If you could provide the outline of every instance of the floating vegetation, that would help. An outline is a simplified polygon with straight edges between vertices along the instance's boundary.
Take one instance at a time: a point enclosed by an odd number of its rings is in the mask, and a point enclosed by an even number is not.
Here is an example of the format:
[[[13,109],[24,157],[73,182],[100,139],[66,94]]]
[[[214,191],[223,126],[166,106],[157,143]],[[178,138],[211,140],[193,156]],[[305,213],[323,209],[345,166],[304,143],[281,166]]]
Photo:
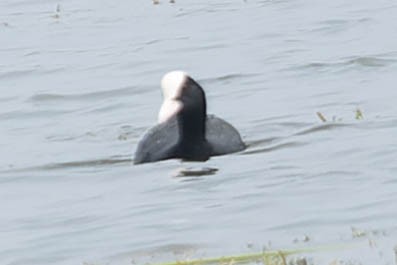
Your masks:
[[[351,227],[352,234],[353,238],[356,238],[363,237],[367,236],[367,232],[354,227]]]
[[[289,255],[298,253],[295,251],[265,251],[267,252],[260,253],[240,255],[214,258],[200,259],[197,260],[179,261],[167,263],[157,264],[155,265],[234,265],[241,264],[256,263],[270,265],[287,265],[286,257]]]
[[[361,258],[366,259],[371,258],[368,256],[361,256],[362,251],[374,251],[373,254],[383,259],[383,255],[374,240],[370,241],[364,239],[360,240],[355,240],[351,242],[338,243],[319,246],[315,246],[297,249],[281,250],[270,250],[266,247],[263,247],[262,251],[254,253],[237,254],[226,256],[207,258],[194,258],[182,250],[178,255],[175,249],[171,252],[175,255],[176,261],[159,263],[153,260],[158,258],[151,252],[145,254],[150,254],[151,261],[140,261],[134,258],[130,260],[129,264],[136,265],[140,264],[151,265],[255,265],[313,265],[317,264],[340,265],[356,265],[363,264]],[[351,252],[360,255],[360,260],[347,260],[346,251]],[[393,254],[397,265],[397,245],[391,246],[391,254]],[[82,265],[94,265],[98,263],[91,263],[83,262]],[[329,255],[332,253],[338,255],[338,257],[333,257]],[[185,254],[183,257],[176,258],[179,254]],[[377,264],[395,264],[390,262],[386,263],[374,263]],[[329,260],[325,263],[324,257]],[[113,262],[109,262],[104,264],[113,264]],[[269,247],[271,246],[271,242],[269,242]]]
[[[364,118],[361,109],[357,108],[355,111],[355,119],[358,120],[362,120]],[[316,114],[321,121],[323,122],[327,122],[325,115],[320,112],[316,112]],[[343,120],[340,118],[335,117],[337,116],[333,116],[332,119],[333,122],[340,122]]]
[[[384,230],[365,230],[354,227],[351,227],[352,237],[353,238],[371,237],[380,236],[387,236],[387,232]]]
[[[293,241],[293,243],[305,242],[305,243],[310,241],[310,237],[306,235],[305,235],[301,238],[295,238]]]
[[[348,245],[344,244],[343,245],[331,246],[291,250],[265,250],[259,253],[243,254],[239,255],[227,256],[212,258],[207,258],[192,260],[178,261],[155,264],[151,265],[237,265],[250,264],[257,263],[255,264],[274,265],[303,265],[312,264],[306,258],[302,257],[290,257],[287,263],[287,257],[298,254],[302,254],[310,252],[323,251],[329,251],[339,249],[344,249],[349,248],[354,246],[351,244]]]
[[[326,118],[324,116],[321,112],[318,112],[316,113],[319,118],[322,122],[327,122]]]
[[[59,19],[60,17],[61,8],[60,4],[57,4],[56,8],[55,13],[52,17],[56,19]]]
[[[357,108],[355,112],[355,116],[356,120],[360,120],[363,119],[363,115],[361,110],[358,108]]]
[[[160,4],[160,1],[158,0],[152,0],[153,4],[156,5]],[[175,0],[169,0],[169,3],[174,4],[175,2]]]

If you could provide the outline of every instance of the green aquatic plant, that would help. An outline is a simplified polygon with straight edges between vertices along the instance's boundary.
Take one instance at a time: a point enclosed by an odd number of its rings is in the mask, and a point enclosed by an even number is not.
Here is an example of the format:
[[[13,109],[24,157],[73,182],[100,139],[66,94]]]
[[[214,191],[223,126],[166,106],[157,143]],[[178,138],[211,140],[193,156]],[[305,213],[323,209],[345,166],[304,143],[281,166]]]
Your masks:
[[[289,255],[300,253],[300,251],[292,250],[287,251],[267,251],[259,253],[246,254],[230,256],[219,257],[213,258],[207,258],[194,260],[178,261],[166,263],[156,264],[157,265],[234,265],[241,264],[256,263],[268,265],[287,265],[286,258]]]
[[[327,122],[326,118],[325,117],[321,112],[318,112],[316,113],[319,118],[322,122]]]
[[[291,250],[266,250],[262,252],[258,253],[254,253],[237,255],[226,256],[211,258],[207,258],[187,260],[181,260],[172,262],[160,263],[151,265],[237,265],[250,264],[257,263],[255,264],[274,265],[287,265],[287,257],[298,254],[302,254],[311,252],[324,251],[329,251],[339,249],[345,249],[354,246],[351,244],[348,245],[344,244],[339,245],[308,248]],[[301,264],[301,258],[299,264]],[[307,259],[302,259],[305,261]]]
[[[358,120],[362,120],[364,118],[363,115],[362,111],[358,108],[355,111],[355,119]],[[319,112],[316,112],[317,117],[323,122],[327,122],[328,121],[323,113]],[[340,122],[343,120],[340,118],[338,118],[334,116],[332,118],[333,123],[334,122]]]
[[[355,112],[355,116],[356,120],[360,120],[363,119],[363,115],[361,110],[358,108],[357,108]]]
[[[363,237],[367,236],[367,232],[363,230],[357,229],[359,228],[351,227],[352,234],[353,238],[356,238]]]
[[[332,245],[328,245],[315,247],[310,247],[298,249],[282,250],[264,250],[261,252],[227,256],[208,258],[195,259],[187,260],[182,260],[171,262],[152,264],[150,265],[235,265],[252,264],[275,265],[286,265],[295,264],[293,265],[307,264],[306,258],[300,258],[296,260],[292,260],[290,259],[287,263],[287,258],[293,258],[294,255],[300,254],[304,254],[322,251],[329,251],[344,250],[353,248],[358,247],[364,243],[366,246],[367,242],[353,242],[349,243],[344,243]]]

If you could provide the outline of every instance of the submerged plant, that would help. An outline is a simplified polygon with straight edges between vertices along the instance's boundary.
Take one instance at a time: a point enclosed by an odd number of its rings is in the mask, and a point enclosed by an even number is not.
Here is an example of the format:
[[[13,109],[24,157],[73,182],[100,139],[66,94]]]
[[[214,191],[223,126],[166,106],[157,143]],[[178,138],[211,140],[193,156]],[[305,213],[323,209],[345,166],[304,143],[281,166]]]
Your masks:
[[[318,112],[316,113],[319,118],[322,122],[327,122],[326,118],[324,116],[321,112]]]
[[[358,108],[355,111],[355,119],[358,120],[362,120],[364,118],[363,115],[362,111]],[[323,113],[319,112],[316,112],[317,117],[323,122],[327,122],[328,121]],[[342,118],[338,118],[335,116],[332,117],[332,122],[341,122],[342,120]]]
[[[315,251],[315,249],[305,249],[303,250],[288,250],[268,251],[264,251],[260,253],[245,254],[212,258],[208,258],[192,260],[178,261],[166,263],[156,264],[157,265],[226,265],[249,264],[254,263],[268,265],[287,265],[287,257],[291,255],[296,254]]]
[[[357,108],[355,112],[355,116],[356,120],[360,120],[363,119],[363,115],[361,110],[358,108]]]
[[[313,264],[305,258],[299,257],[293,257],[293,255],[302,254],[311,252],[326,251],[332,251],[340,249],[345,249],[357,247],[361,243],[358,242],[354,243],[323,246],[291,250],[263,250],[262,252],[256,253],[244,254],[227,256],[211,258],[206,258],[187,260],[183,260],[171,262],[155,264],[158,265],[233,265],[252,264],[275,265],[302,265]],[[287,263],[287,258],[290,260]]]

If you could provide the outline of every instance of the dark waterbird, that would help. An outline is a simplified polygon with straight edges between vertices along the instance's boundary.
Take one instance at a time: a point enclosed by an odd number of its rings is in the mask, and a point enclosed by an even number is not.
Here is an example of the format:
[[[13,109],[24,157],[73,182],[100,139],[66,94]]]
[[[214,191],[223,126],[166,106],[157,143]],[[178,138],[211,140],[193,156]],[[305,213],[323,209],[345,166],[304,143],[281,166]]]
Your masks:
[[[206,161],[211,156],[223,155],[240,151],[246,147],[237,130],[229,123],[213,115],[207,115],[206,108],[206,100],[204,91],[200,85],[183,71],[173,71],[166,74],[162,79],[161,84],[164,100],[160,110],[158,119],[159,123],[148,131],[139,143],[135,154],[134,163],[138,164],[176,158],[193,161]]]

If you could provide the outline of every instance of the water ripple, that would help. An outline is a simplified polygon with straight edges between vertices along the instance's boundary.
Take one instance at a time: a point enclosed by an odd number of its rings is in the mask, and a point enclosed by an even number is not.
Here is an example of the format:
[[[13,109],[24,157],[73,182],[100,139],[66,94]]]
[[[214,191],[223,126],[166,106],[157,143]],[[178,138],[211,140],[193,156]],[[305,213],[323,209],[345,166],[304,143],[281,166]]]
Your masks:
[[[324,123],[319,125],[315,125],[312,127],[305,129],[294,134],[295,135],[305,135],[317,132],[333,130],[333,129],[337,129],[342,128],[349,127],[353,126],[350,124],[342,123],[338,123],[334,122],[336,123]]]
[[[241,154],[246,155],[261,153],[274,151],[286,148],[300,147],[306,145],[307,145],[307,143],[294,141],[295,142],[289,142],[276,144],[272,146],[258,149],[253,150],[249,150],[245,151]]]
[[[124,164],[133,162],[132,158],[128,156],[114,156],[108,158],[87,160],[75,161],[55,163],[51,163],[43,165],[24,168],[15,168],[2,171],[0,173],[23,172],[41,171],[58,170],[66,169],[87,168],[101,166],[106,166]],[[2,181],[6,180],[4,177]]]
[[[142,86],[138,88],[137,87],[127,86],[128,87],[123,87],[115,89],[100,91],[91,92],[78,94],[58,94],[48,93],[36,94],[32,96],[27,99],[28,102],[52,102],[73,101],[81,101],[79,100],[85,101],[100,100],[112,98],[119,98],[124,95],[135,95],[147,91],[147,89]]]
[[[229,81],[238,80],[251,77],[259,76],[261,74],[259,73],[229,73],[231,74],[226,74],[213,77],[206,78],[200,79],[200,83],[204,83],[203,84],[207,83],[211,83],[217,81]]]
[[[397,59],[393,58],[384,58],[381,56],[353,56],[349,57],[343,58],[338,61],[322,62],[313,62],[307,63],[289,68],[285,70],[309,70],[324,71],[343,70],[348,69],[371,68],[381,68],[390,66],[397,63]]]

